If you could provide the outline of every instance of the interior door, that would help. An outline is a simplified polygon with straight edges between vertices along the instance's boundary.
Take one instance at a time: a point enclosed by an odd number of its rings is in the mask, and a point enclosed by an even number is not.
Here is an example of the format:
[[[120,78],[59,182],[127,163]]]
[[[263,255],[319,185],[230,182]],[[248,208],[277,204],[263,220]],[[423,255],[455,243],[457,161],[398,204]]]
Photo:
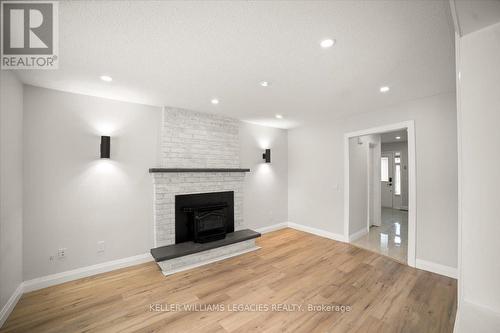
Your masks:
[[[393,208],[393,181],[394,177],[393,172],[393,153],[382,153],[381,156],[381,203],[382,207],[386,207]]]

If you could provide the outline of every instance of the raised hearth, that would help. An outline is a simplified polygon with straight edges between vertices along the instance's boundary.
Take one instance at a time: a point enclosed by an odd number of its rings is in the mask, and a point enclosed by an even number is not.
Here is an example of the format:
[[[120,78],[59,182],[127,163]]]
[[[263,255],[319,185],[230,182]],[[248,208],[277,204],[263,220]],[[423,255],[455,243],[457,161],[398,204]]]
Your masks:
[[[155,248],[151,249],[151,253],[156,262],[158,262],[181,257],[196,253],[218,248],[229,245],[257,238],[261,236],[261,234],[249,229],[245,229],[226,234],[224,239],[206,243],[196,243],[192,241],[176,244]]]
[[[191,241],[152,249],[151,254],[161,269],[164,275],[168,275],[183,271],[229,258],[260,249],[255,243],[256,238],[261,237],[260,233],[247,229],[245,229],[226,234],[226,238],[206,243],[196,243]]]

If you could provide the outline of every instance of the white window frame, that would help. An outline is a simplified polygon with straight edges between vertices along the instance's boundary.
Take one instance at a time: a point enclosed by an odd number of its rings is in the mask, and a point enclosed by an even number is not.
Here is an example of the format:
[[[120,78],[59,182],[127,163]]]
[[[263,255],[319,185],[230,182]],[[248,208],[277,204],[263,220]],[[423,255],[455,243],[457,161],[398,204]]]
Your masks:
[[[389,158],[385,156],[382,156],[381,159],[381,181],[384,182],[388,182],[389,180]],[[386,166],[385,175],[384,172],[384,165],[383,161],[386,161],[385,166]],[[384,180],[384,176],[386,176],[385,178]]]

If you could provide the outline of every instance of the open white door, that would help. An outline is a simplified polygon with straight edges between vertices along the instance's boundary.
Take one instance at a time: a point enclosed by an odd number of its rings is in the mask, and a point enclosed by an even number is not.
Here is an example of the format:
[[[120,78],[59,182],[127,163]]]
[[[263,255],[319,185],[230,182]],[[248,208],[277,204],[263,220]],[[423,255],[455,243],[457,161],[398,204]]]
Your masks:
[[[368,213],[369,211],[367,229],[369,229],[372,225],[381,226],[381,203],[380,182],[380,178],[381,170],[380,172],[381,148],[380,135],[372,135],[374,142],[369,144],[368,155]]]

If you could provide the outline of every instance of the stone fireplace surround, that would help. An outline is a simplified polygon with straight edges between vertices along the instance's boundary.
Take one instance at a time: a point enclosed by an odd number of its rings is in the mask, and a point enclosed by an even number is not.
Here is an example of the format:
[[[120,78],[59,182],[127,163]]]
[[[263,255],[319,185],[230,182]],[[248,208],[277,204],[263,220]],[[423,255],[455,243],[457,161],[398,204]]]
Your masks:
[[[230,191],[234,191],[234,227],[235,231],[243,229],[243,184],[245,172],[173,172],[153,172],[154,210],[154,231],[155,247],[175,244],[175,195]]]
[[[231,118],[179,109],[169,108],[164,107],[161,132],[160,155],[161,168],[155,168],[149,169],[153,179],[154,225],[154,247],[159,248],[175,244],[175,195],[231,191],[234,191],[234,232],[244,231],[243,212],[243,193],[245,174],[249,169],[240,169],[239,146],[239,121]],[[257,249],[254,237],[241,242],[202,252],[158,262],[164,273],[168,274],[204,263]]]

